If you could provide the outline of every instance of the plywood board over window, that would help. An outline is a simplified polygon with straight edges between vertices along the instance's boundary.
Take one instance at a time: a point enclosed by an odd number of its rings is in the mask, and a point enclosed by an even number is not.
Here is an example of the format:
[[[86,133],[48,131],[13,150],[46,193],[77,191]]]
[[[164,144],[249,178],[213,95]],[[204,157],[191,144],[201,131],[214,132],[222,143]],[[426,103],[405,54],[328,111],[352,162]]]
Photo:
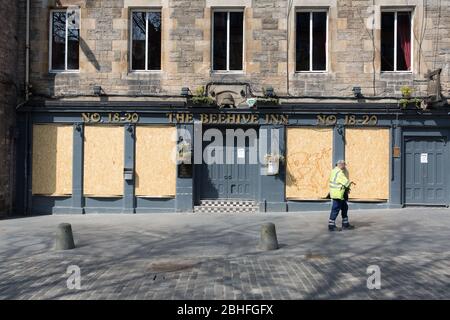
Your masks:
[[[124,128],[119,126],[105,126],[86,126],[84,134],[84,195],[90,197],[118,197],[123,195],[124,181],[123,177],[124,159]]]
[[[287,153],[286,157],[287,165],[286,190],[286,198],[294,200],[318,200],[326,198],[328,191],[328,179],[332,165],[332,129],[326,128],[287,128]]]
[[[35,124],[33,128],[32,165],[32,195],[59,196],[65,196],[72,194],[72,173],[73,151],[73,128],[71,125],[49,124]]]
[[[176,193],[176,165],[174,156],[176,145],[176,127],[172,126],[138,126],[136,129],[136,179],[135,192],[136,196],[147,197],[157,197],[161,198],[168,197],[174,197]]]
[[[345,155],[349,173],[350,180],[355,182],[357,186],[353,186],[349,196],[352,200],[381,201],[389,199],[389,150],[390,146],[389,129],[379,128],[347,128],[345,132]]]

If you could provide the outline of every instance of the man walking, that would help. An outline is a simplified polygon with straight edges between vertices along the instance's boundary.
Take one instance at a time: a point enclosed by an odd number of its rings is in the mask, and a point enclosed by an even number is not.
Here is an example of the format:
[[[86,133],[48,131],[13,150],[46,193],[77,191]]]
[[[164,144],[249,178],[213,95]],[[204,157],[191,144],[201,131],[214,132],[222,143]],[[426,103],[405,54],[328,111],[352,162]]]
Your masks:
[[[348,172],[346,168],[346,164],[344,160],[339,160],[336,165],[336,166],[331,172],[329,180],[330,196],[332,200],[332,207],[331,211],[328,225],[329,231],[335,231],[339,229],[336,226],[335,221],[341,210],[342,216],[342,229],[345,230],[354,229],[354,226],[349,223],[348,218],[348,206],[347,204],[349,189],[353,182],[349,181],[348,176]]]

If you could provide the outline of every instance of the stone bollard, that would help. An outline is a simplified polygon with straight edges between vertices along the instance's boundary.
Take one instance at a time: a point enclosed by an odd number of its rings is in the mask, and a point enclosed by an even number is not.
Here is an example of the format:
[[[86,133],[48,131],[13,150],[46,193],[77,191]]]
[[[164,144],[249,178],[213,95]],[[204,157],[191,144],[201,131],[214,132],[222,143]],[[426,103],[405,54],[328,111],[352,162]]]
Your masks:
[[[55,250],[67,250],[75,248],[72,231],[71,225],[68,223],[62,223],[58,225],[56,236]]]
[[[271,223],[266,223],[261,226],[260,237],[260,241],[258,247],[261,250],[275,250],[279,248],[276,233],[275,224]]]

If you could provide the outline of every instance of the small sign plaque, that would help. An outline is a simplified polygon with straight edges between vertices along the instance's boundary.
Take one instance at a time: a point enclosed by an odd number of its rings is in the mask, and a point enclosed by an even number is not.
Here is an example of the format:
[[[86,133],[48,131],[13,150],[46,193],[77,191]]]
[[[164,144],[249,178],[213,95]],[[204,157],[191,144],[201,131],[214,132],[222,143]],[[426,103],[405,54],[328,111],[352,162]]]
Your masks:
[[[422,163],[426,163],[424,164],[428,163],[428,154],[426,153],[421,153],[420,162]]]

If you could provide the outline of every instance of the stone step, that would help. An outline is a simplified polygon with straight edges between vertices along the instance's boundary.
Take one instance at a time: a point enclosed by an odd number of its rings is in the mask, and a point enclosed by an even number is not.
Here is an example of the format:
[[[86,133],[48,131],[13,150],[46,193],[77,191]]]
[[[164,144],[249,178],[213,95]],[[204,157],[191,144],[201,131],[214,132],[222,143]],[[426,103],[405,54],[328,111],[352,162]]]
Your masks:
[[[231,208],[211,207],[202,207],[198,206],[194,208],[194,212],[197,213],[256,213],[258,210],[258,208],[245,208],[247,209],[239,208]]]
[[[220,199],[216,200],[202,200],[200,201],[200,205],[220,206],[234,206],[232,205],[239,206],[245,206],[256,205],[255,201],[253,200],[244,200],[238,199],[234,200],[224,199]]]
[[[230,200],[226,199],[222,200],[218,200],[201,200],[200,205],[194,207],[194,212],[199,213],[254,213],[259,211],[259,207],[254,200],[239,200],[241,199],[234,200]]]

